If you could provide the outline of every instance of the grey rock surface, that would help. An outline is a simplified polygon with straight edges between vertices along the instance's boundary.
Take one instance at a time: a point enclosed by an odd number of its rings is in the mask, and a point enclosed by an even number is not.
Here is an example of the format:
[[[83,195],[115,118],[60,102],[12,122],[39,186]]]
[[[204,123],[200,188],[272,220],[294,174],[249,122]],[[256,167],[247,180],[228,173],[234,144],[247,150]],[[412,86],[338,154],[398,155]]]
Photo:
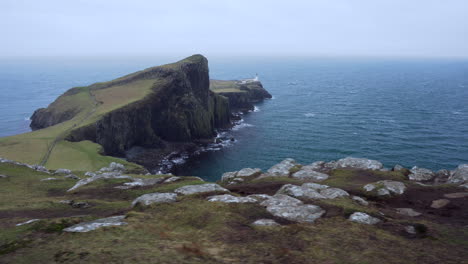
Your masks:
[[[251,194],[253,195],[249,195],[246,197],[251,198],[257,200],[257,202],[261,202],[260,203],[264,201],[272,198],[272,196],[264,194]]]
[[[71,170],[67,169],[58,169],[53,173],[56,174],[70,174],[72,173]]]
[[[379,223],[380,221],[379,219],[371,216],[365,213],[359,212],[354,212],[349,218],[349,220],[357,223],[373,225]]]
[[[298,186],[290,184],[285,184],[287,185],[284,185],[278,190],[276,194],[283,194],[302,199],[326,199],[326,197],[321,194],[316,190],[312,188],[302,186]]]
[[[262,202],[261,203],[260,205],[267,207],[272,206],[278,206],[291,207],[301,205],[303,204],[303,202],[295,198],[282,194],[276,194],[269,199]]]
[[[259,226],[279,226],[279,224],[275,221],[271,219],[259,219],[252,223],[252,225]]]
[[[215,192],[228,192],[230,191],[226,189],[217,184],[213,184],[207,183],[209,184],[191,185],[189,185],[181,187],[175,190],[176,193],[183,195],[188,195],[200,193]]]
[[[337,188],[328,188],[320,191],[320,194],[328,199],[333,199],[341,197],[348,197],[349,195],[349,193],[341,189]]]
[[[421,215],[422,214],[418,212],[411,208],[396,208],[396,210],[398,214],[410,217],[416,217]]]
[[[266,173],[268,176],[279,177],[288,177],[290,174],[290,170],[297,165],[298,165],[295,161],[295,160],[288,158],[277,164],[268,169]]]
[[[450,202],[450,200],[446,199],[439,199],[432,201],[432,202],[430,207],[435,209],[439,209],[444,207],[448,205]]]
[[[369,204],[369,202],[363,198],[358,196],[352,196],[351,199],[359,204],[363,206],[368,206]]]
[[[405,184],[401,182],[388,180],[384,180],[368,184],[363,187],[365,191],[369,192],[373,192],[375,191],[379,196],[388,195],[393,195],[391,194],[399,195],[403,194],[405,192],[406,188]]]
[[[325,212],[323,209],[318,206],[314,205],[306,204],[307,205],[301,204],[303,205],[289,206],[271,205],[266,208],[268,212],[277,217],[283,218],[291,221],[303,223],[313,223],[317,219],[321,217]]]
[[[207,200],[211,202],[215,202],[232,203],[258,203],[258,200],[255,199],[251,197],[239,197],[228,194],[223,194],[225,195],[217,195],[208,197]]]
[[[173,193],[148,193],[150,194],[145,194],[135,199],[132,203],[132,207],[134,207],[138,205],[147,206],[157,203],[172,203],[177,201],[177,194]]]
[[[318,182],[323,181],[329,178],[329,175],[314,170],[317,168],[314,166],[303,166],[300,170],[292,174],[292,177],[297,179],[304,180],[316,181]]]
[[[365,169],[368,170],[379,170],[383,168],[383,164],[377,160],[373,160],[362,158],[347,157],[336,161],[327,163],[325,166],[329,168],[335,169],[342,168]]]
[[[458,184],[468,183],[468,164],[461,164],[455,169],[450,177],[449,176],[448,182]]]
[[[408,176],[409,179],[415,181],[427,181],[431,180],[435,177],[435,173],[432,171],[428,169],[422,168],[415,166],[409,171],[411,172]]]
[[[96,220],[77,224],[67,228],[63,229],[64,232],[87,232],[95,230],[102,227],[115,226],[119,226],[126,225],[127,223],[123,221],[125,217],[124,215],[120,216],[115,216]]]
[[[134,179],[130,176],[122,175],[119,173],[105,173],[101,174],[93,174],[94,176],[87,178],[79,180],[75,185],[68,190],[66,191],[69,192],[73,191],[81,187],[97,180],[108,179]]]

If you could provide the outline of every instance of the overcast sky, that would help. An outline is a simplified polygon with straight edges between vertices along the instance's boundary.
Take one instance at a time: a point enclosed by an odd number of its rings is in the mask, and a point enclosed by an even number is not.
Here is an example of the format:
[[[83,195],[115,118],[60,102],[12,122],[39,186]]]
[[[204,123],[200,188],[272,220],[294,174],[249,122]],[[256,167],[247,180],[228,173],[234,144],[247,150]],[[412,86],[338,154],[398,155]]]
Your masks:
[[[0,56],[95,55],[153,55],[166,54],[185,55],[195,53],[210,55],[296,55],[329,56],[383,56],[468,57],[468,0],[284,0],[280,1],[272,0],[163,0],[0,0]]]

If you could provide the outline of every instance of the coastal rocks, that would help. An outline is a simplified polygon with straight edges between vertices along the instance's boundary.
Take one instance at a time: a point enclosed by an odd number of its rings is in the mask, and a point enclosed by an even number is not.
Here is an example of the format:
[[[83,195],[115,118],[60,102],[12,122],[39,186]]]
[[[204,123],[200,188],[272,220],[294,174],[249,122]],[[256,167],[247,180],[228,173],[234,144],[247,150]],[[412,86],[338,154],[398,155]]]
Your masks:
[[[259,219],[252,223],[252,225],[259,226],[279,226],[279,224],[275,221],[271,219]]]
[[[116,216],[104,218],[92,221],[82,223],[74,225],[70,227],[63,229],[64,232],[87,232],[95,230],[102,227],[117,226],[127,225],[127,223],[123,221],[125,218],[124,214],[121,216]]]
[[[251,194],[253,195],[249,195],[246,197],[254,199],[258,202],[260,202],[260,203],[264,201],[272,198],[272,196],[264,194]]]
[[[375,192],[378,196],[393,195],[391,194],[399,195],[403,194],[405,192],[406,188],[405,184],[401,182],[388,180],[384,180],[368,184],[363,187],[365,191],[370,192]]]
[[[404,169],[404,167],[398,164],[396,164],[392,169],[392,171],[399,171]]]
[[[169,178],[164,181],[164,183],[171,183],[182,180],[182,177],[174,176],[173,176]]]
[[[358,196],[352,196],[351,199],[357,203],[363,206],[368,206],[369,204],[369,202],[363,198]]]
[[[211,202],[234,203],[257,203],[258,201],[259,200],[249,197],[239,197],[227,194],[223,194],[225,195],[217,195],[208,197],[207,200]]]
[[[396,212],[401,215],[411,217],[416,217],[421,215],[422,214],[418,212],[411,208],[396,208]]]
[[[295,160],[288,158],[268,169],[266,173],[268,176],[275,177],[288,177],[290,174],[291,169],[298,165],[295,161]]]
[[[79,189],[78,188],[93,182],[97,180],[106,179],[132,179],[132,177],[131,176],[121,175],[118,173],[105,173],[101,174],[95,174],[92,177],[79,180],[75,185],[68,190],[66,191],[69,192],[73,191],[77,189]]]
[[[383,164],[377,160],[373,160],[362,158],[347,157],[337,161],[333,161],[325,164],[325,167],[327,167],[331,169],[348,168],[358,169],[373,170],[379,170],[383,168]]]
[[[438,209],[442,208],[446,206],[450,203],[450,200],[446,199],[440,199],[432,201],[431,205],[430,206],[431,208]]]
[[[275,195],[268,199],[262,202],[260,205],[267,207],[275,206],[282,207],[290,207],[297,206],[303,204],[303,202],[295,198],[282,194],[275,194]]]
[[[316,171],[317,167],[315,166],[302,166],[300,170],[292,174],[292,178],[303,180],[317,181],[319,182],[325,180],[329,178],[329,175]]]
[[[449,176],[448,182],[451,183],[459,184],[468,183],[468,164],[461,164],[455,169],[450,177]]]
[[[53,173],[56,174],[64,174],[68,175],[66,174],[70,174],[72,173],[71,170],[67,169],[58,169]]]
[[[247,178],[252,178],[260,175],[261,173],[261,169],[257,168],[251,169],[253,168],[245,168],[238,171],[232,172],[227,172],[222,175],[222,182],[229,183],[237,183],[242,182]]]
[[[132,182],[123,183],[123,187],[125,188],[119,188],[122,189],[126,189],[125,187],[131,188],[136,187],[150,186],[164,182],[166,180],[163,178],[156,178],[148,179],[134,178]],[[120,187],[122,186],[117,186]]]
[[[47,170],[44,166],[38,165],[32,165],[31,168],[37,171],[43,172],[49,174],[50,174],[49,170]]]
[[[135,199],[132,203],[132,207],[134,207],[138,205],[147,206],[157,203],[172,203],[177,201],[177,194],[173,193],[148,193],[150,194],[145,194]]]
[[[372,225],[376,224],[380,222],[380,219],[373,217],[365,213],[360,212],[356,212],[351,215],[350,214],[349,220],[353,222],[364,224]]]
[[[301,201],[287,195],[281,194],[276,194],[271,198],[262,202],[260,205],[265,206],[267,211],[273,215],[277,217],[283,218],[291,221],[305,223],[313,223],[317,219],[321,217],[325,212],[323,209],[318,206],[306,204],[306,205]]]
[[[328,199],[333,199],[341,197],[348,197],[349,195],[349,193],[341,189],[337,188],[326,188],[328,189],[321,190],[320,193],[322,195]]]
[[[230,191],[226,189],[217,184],[212,184],[208,183],[208,184],[193,185],[189,185],[178,188],[173,192],[183,195],[188,195],[201,193],[218,192],[228,192]]]
[[[312,188],[310,188],[306,186],[298,186],[290,184],[286,184],[281,187],[277,192],[277,194],[284,194],[292,196],[297,198],[308,199],[326,199],[326,197],[322,195],[316,190]]]
[[[435,176],[434,172],[431,171],[431,170],[423,168],[420,168],[416,166],[415,166],[410,170],[410,174],[408,176],[409,180],[418,181],[428,181],[432,180]]]

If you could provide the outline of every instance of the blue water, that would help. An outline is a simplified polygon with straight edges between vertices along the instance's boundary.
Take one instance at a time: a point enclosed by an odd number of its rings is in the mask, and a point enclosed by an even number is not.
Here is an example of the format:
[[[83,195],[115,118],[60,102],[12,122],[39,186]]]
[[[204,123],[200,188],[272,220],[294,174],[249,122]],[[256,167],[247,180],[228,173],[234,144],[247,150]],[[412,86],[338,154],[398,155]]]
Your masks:
[[[210,63],[210,78],[223,79],[234,79],[250,77],[257,73],[265,88],[275,97],[257,105],[259,111],[245,115],[243,125],[231,133],[236,139],[235,144],[220,151],[206,153],[190,162],[183,168],[184,172],[210,179],[218,179],[223,172],[235,170],[245,167],[257,167],[265,169],[289,156],[304,164],[319,160],[330,160],[349,156],[366,157],[379,160],[389,167],[397,163],[407,166],[416,165],[432,169],[453,168],[459,164],[468,162],[468,60],[420,60],[289,58],[211,58]],[[58,58],[52,59],[10,60],[0,61],[0,136],[7,136],[28,131],[28,121],[24,119],[29,117],[36,108],[45,106],[69,88],[107,80],[144,68],[171,61],[175,58],[145,58],[72,59]]]

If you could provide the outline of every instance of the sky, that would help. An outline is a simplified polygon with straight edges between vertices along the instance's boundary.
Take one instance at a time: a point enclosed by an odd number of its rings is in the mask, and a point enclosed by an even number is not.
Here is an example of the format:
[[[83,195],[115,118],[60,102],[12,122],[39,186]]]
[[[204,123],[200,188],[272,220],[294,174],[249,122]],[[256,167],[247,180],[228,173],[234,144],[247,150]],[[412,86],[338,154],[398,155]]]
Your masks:
[[[57,56],[134,55],[189,54],[200,53],[205,55],[314,56],[368,56],[413,57],[468,57],[468,0],[460,0],[272,0],[127,0],[0,0],[0,56]]]

